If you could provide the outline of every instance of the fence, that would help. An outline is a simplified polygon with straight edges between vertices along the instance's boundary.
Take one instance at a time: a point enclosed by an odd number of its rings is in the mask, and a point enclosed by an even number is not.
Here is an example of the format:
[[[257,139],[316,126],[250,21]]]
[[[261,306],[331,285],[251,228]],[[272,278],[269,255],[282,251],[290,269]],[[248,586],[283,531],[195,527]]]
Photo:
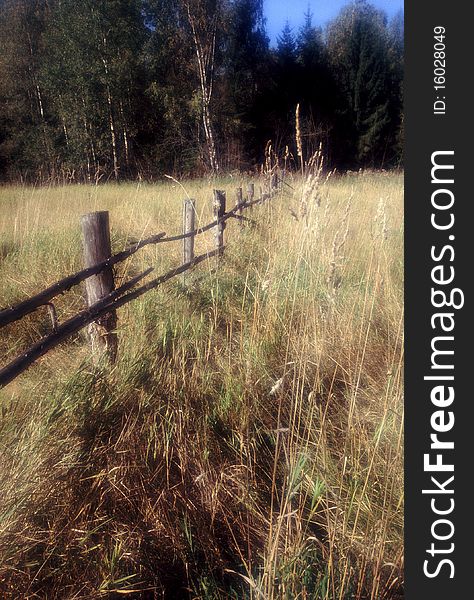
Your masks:
[[[85,268],[56,282],[46,289],[14,306],[0,310],[0,328],[18,320],[42,306],[47,306],[52,321],[52,331],[0,370],[0,388],[8,384],[22,373],[38,359],[82,328],[88,326],[94,360],[105,354],[109,361],[114,362],[118,351],[118,341],[116,331],[116,310],[176,276],[184,273],[198,264],[214,256],[221,257],[224,252],[224,233],[227,219],[235,218],[242,224],[255,221],[244,216],[243,212],[274,197],[279,188],[279,180],[272,175],[268,192],[260,191],[260,197],[254,200],[255,184],[249,183],[247,191],[247,198],[244,202],[242,188],[238,188],[236,194],[237,201],[235,207],[226,212],[226,195],[224,191],[213,190],[213,209],[214,221],[202,227],[195,228],[195,201],[189,198],[183,202],[183,234],[168,237],[164,232],[153,235],[114,255],[111,252],[108,212],[102,211],[84,215],[81,220]],[[116,288],[112,266],[125,260],[147,245],[171,242],[183,241],[183,264],[137,287],[136,286],[155,269],[149,268]],[[50,300],[84,281],[86,288],[87,308],[59,325],[54,305]],[[199,256],[194,255],[194,237],[215,228],[214,240],[215,249]]]

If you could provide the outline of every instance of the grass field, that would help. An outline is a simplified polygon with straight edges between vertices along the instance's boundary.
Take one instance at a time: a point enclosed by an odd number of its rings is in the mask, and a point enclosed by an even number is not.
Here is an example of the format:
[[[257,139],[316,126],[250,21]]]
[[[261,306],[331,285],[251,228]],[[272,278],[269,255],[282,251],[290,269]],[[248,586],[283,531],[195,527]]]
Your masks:
[[[250,216],[259,223],[255,228],[231,222],[226,229],[226,254],[219,267],[214,259],[199,265],[184,281],[177,278],[119,310],[119,358],[114,368],[92,366],[84,331],[69,340],[0,392],[0,597],[60,599],[131,598],[384,600],[403,598],[403,235],[402,174],[362,173],[333,177],[313,188],[307,199],[307,215],[298,218],[303,183],[295,178],[271,204],[258,206]],[[180,233],[184,190],[172,181],[161,184],[0,188],[0,306],[13,304],[82,266],[79,216],[93,210],[110,210],[113,250],[157,232]],[[47,311],[43,309],[0,331],[2,365],[51,329]],[[117,270],[119,280],[152,265],[157,275],[182,261],[182,247],[177,243],[148,246]],[[211,221],[211,188],[226,189],[231,203],[240,180],[231,177],[217,182],[183,181],[187,193],[196,199],[200,224]],[[85,305],[81,286],[57,299],[56,308],[61,321]],[[212,231],[196,241],[196,253],[212,248]]]

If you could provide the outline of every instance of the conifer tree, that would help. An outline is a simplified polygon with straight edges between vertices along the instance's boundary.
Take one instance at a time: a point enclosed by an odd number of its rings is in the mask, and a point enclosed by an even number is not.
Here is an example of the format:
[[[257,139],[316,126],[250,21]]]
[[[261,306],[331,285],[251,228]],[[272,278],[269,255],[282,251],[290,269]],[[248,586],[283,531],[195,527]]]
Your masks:
[[[340,94],[343,101],[341,116],[348,126],[349,135],[345,142],[352,148],[359,165],[366,164],[374,166],[383,164],[387,148],[387,138],[390,123],[388,114],[389,104],[387,93],[390,85],[386,20],[384,14],[363,0],[357,0],[342,10],[340,14],[328,27],[328,46],[331,63],[338,81]]]
[[[265,29],[265,21],[263,11],[263,0],[235,0],[230,8],[228,31],[226,38],[226,73],[228,100],[228,112],[233,115],[233,119],[228,119],[227,132],[230,132],[240,145],[239,160],[245,159],[247,163],[252,162],[251,157],[256,157],[266,140],[261,130],[262,118],[264,111],[262,106],[269,83],[270,66],[269,61],[269,42]]]
[[[300,75],[297,87],[300,91],[301,118],[302,126],[305,130],[306,153],[311,154],[323,143],[324,152],[329,153],[329,135],[332,128],[331,124],[334,116],[334,104],[336,92],[333,78],[329,69],[327,49],[324,43],[322,28],[313,25],[313,13],[308,9],[304,16],[304,23],[300,29],[296,40],[297,46],[297,59],[300,66]]]
[[[398,166],[402,163],[403,157],[403,150],[404,136],[403,125],[404,121],[403,116],[403,92],[404,70],[404,27],[403,14],[400,10],[393,18],[389,24],[389,51],[390,73],[390,84],[387,93],[390,96],[389,113],[392,142],[392,163]]]
[[[295,37],[292,29],[287,21],[279,36],[277,36],[277,44],[275,56],[274,81],[274,88],[271,95],[273,99],[268,101],[273,103],[275,138],[277,142],[277,146],[282,148],[292,140],[294,129],[294,116],[296,105],[300,102],[302,95],[298,85],[300,78],[300,66],[297,60],[297,46]]]

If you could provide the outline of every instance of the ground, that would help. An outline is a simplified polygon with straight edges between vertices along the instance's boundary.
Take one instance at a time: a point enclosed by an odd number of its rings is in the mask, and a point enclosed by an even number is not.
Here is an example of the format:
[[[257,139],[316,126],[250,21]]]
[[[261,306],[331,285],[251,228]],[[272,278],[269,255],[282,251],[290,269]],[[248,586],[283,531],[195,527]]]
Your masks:
[[[310,179],[289,176],[278,197],[246,214],[256,221],[255,226],[231,222],[227,228],[225,258],[202,263],[184,279],[176,278],[118,311],[119,358],[115,366],[93,365],[84,331],[61,345],[0,392],[1,485],[0,532],[0,590],[3,598],[95,598],[128,595],[135,598],[396,599],[403,594],[403,236],[402,173],[368,172]],[[114,251],[161,230],[170,235],[181,232],[183,199],[196,198],[199,224],[211,221],[212,187],[227,190],[228,205],[235,202],[236,187],[248,184],[237,176],[221,180],[54,187],[0,187],[0,305],[13,304],[82,267],[79,216],[92,210],[109,210]],[[43,309],[1,330],[2,365],[51,329],[48,313]],[[183,260],[180,243],[147,246],[116,271],[121,281],[152,265],[157,276]],[[85,306],[80,285],[55,301],[60,322]],[[197,239],[197,254],[213,247],[211,231]]]

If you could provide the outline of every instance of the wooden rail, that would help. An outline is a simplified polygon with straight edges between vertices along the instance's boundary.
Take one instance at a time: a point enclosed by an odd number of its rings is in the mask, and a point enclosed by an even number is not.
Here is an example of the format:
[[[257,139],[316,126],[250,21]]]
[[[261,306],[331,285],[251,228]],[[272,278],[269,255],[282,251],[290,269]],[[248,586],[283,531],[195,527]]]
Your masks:
[[[126,295],[122,295],[133,287],[154,269],[148,269],[134,278],[99,301],[85,309],[59,326],[51,333],[43,338],[0,370],[0,388],[6,385],[23,372],[39,358],[55,347],[60,343],[84,327],[96,321],[102,317],[151,290],[179,274],[191,268],[212,256],[217,255],[219,251],[215,250],[209,253],[196,257],[192,262],[182,265],[152,280]]]
[[[243,203],[240,207],[236,207],[224,214],[221,218],[199,228],[177,235],[167,237],[165,232],[156,234],[138,242],[129,248],[122,251],[95,265],[85,268],[58,281],[36,295],[30,297],[14,306],[0,310],[0,328],[5,326],[23,317],[41,307],[48,304],[53,298],[65,292],[90,277],[118,263],[122,262],[147,245],[184,240],[206,232],[217,226],[218,222],[223,222],[231,218],[240,218],[236,213],[261,203],[270,198],[272,194],[264,194],[261,198]]]
[[[14,306],[6,308],[0,311],[0,328],[1,328],[23,317],[49,302],[55,297],[67,291],[74,286],[85,280],[89,277],[103,271],[106,267],[110,267],[127,259],[140,249],[149,244],[155,244],[167,234],[161,233],[138,242],[128,249],[122,251],[101,262],[66,277],[56,282],[41,292],[29,298]]]
[[[172,236],[161,233],[149,237],[110,257],[110,235],[108,229],[108,213],[102,212],[82,216],[84,253],[87,267],[56,282],[41,292],[15,305],[0,311],[0,329],[45,305],[49,307],[53,323],[51,332],[5,366],[0,369],[0,387],[7,385],[38,359],[63,341],[88,325],[96,361],[105,352],[112,363],[117,355],[116,327],[115,311],[120,307],[178,275],[183,274],[198,264],[214,256],[222,256],[224,249],[224,238],[225,222],[232,217],[241,221],[255,222],[243,216],[243,211],[271,199],[275,194],[277,187],[253,200],[254,187],[251,183],[248,188],[248,200],[243,202],[241,187],[237,191],[237,202],[234,208],[226,212],[226,193],[215,189],[213,200],[215,220],[202,227],[195,228],[195,202],[189,199],[185,201],[183,216],[183,234]],[[137,287],[140,282],[152,272],[154,268],[149,268],[116,289],[114,285],[112,266],[125,260],[147,245],[183,240],[183,264]],[[88,307],[61,324],[57,322],[56,310],[50,300],[85,280],[87,285]],[[194,257],[194,237],[215,228],[215,250],[198,256]],[[100,260],[94,265],[94,258]]]

